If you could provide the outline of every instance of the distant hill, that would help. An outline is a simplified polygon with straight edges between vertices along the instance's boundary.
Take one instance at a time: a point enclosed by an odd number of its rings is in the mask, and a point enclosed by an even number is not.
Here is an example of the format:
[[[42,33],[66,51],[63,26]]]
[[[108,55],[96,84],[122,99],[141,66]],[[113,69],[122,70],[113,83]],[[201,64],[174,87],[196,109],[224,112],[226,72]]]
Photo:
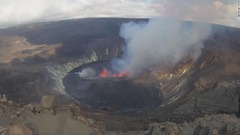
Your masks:
[[[124,44],[124,40],[119,35],[119,30],[122,23],[132,21],[136,22],[143,21],[148,21],[148,19],[101,18],[91,18],[87,19],[69,20],[54,22],[49,22],[24,25],[0,30],[0,93],[6,93],[12,100],[25,103],[31,101],[39,100],[41,96],[47,93],[64,96],[65,89],[63,78],[70,72],[83,64],[98,61],[108,61],[121,55]],[[205,48],[202,49],[202,55],[195,61],[187,58],[179,62],[178,64],[171,67],[165,67],[165,70],[155,67],[156,70],[151,74],[163,85],[161,89],[164,97],[167,97],[166,101],[172,101],[172,107],[178,112],[184,112],[187,107],[191,108],[189,112],[195,110],[204,112],[210,103],[221,104],[218,106],[211,106],[215,112],[221,109],[234,111],[236,108],[230,106],[230,100],[234,101],[234,106],[236,106],[237,97],[230,99],[232,94],[236,93],[238,83],[235,81],[240,79],[240,29],[236,28],[217,25],[212,25],[212,32],[210,36],[204,43]],[[153,77],[147,77],[143,75],[143,80],[141,77],[136,81],[143,82]],[[199,101],[199,108],[193,108],[193,103]],[[233,91],[227,91],[230,96],[225,96],[227,89]],[[187,25],[197,22],[184,22]],[[65,98],[60,98],[59,102],[63,100]],[[220,99],[224,96],[224,100]]]

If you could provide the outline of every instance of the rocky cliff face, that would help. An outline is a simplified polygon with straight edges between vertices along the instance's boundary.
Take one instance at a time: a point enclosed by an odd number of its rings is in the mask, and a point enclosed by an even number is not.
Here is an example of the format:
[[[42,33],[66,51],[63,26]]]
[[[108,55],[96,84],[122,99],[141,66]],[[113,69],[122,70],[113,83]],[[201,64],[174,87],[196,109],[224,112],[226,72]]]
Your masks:
[[[116,36],[115,29],[116,31],[115,25],[118,26],[118,21],[108,22],[111,27],[101,26],[106,24],[104,20],[100,21],[100,26],[96,25],[96,23],[91,21],[90,22],[86,20],[86,22],[70,21],[68,23],[62,22],[59,23],[60,25],[55,26],[55,23],[45,24],[37,24],[30,27],[25,26],[0,30],[0,42],[1,52],[0,50],[1,60],[0,62],[1,66],[1,85],[0,92],[8,95],[13,100],[19,102],[30,102],[31,100],[38,101],[43,93],[55,93],[55,95],[61,94],[65,94],[62,79],[70,71],[84,63],[101,60],[108,60],[121,54],[122,42],[120,38]],[[57,28],[62,30],[62,26],[70,26],[63,32],[66,34],[54,33]],[[68,25],[70,23],[75,26]],[[30,97],[28,98],[22,98],[24,97]]]
[[[69,101],[74,102],[67,95],[65,86],[63,80],[68,74],[85,64],[98,61],[108,61],[113,58],[121,56],[124,45],[123,41],[118,35],[120,23],[130,21],[126,19],[87,19],[85,20],[76,20],[39,24],[35,24],[31,27],[23,26],[22,27],[0,30],[0,63],[0,94],[5,94],[9,99],[20,103],[39,102],[42,96],[46,94],[54,95],[57,103],[64,103],[60,101]],[[162,95],[163,99],[160,105],[153,109],[140,109],[136,112],[123,113],[119,116],[117,112],[111,112],[115,116],[107,115],[106,111],[112,110],[107,107],[103,109],[98,110],[99,114],[89,114],[88,117],[94,118],[104,123],[105,128],[109,130],[149,129],[145,127],[151,123],[167,121],[181,122],[207,114],[213,114],[221,112],[236,113],[238,108],[238,101],[240,90],[240,29],[214,25],[212,34],[204,43],[201,56],[197,60],[190,57],[183,58],[180,62],[175,65],[155,65],[145,71],[137,77],[131,80],[134,84],[141,85],[148,88],[153,87],[158,88]],[[11,49],[10,53],[2,50]],[[153,127],[159,127],[158,124]],[[131,123],[126,126],[127,122]],[[62,29],[64,25],[65,29]]]
[[[95,51],[96,48],[91,48],[91,49],[87,55],[87,50],[85,53],[86,56],[85,56],[82,58],[64,63],[60,64],[56,64],[50,65],[45,67],[43,72],[51,78],[52,84],[51,88],[61,93],[62,94],[66,94],[65,89],[65,87],[63,83],[63,79],[69,72],[82,65],[85,64],[97,61],[111,60],[113,58],[119,56],[119,52],[121,52],[121,46],[114,48],[113,47],[109,48],[104,48],[104,47],[100,49]]]

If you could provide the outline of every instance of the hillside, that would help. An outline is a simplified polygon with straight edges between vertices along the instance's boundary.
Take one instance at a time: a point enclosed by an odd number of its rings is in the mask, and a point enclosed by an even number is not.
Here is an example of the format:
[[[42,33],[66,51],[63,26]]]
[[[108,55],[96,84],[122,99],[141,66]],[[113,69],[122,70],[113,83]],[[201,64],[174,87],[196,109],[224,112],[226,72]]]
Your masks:
[[[72,115],[63,118],[74,125],[75,121],[71,119],[71,116],[83,122],[81,124],[89,126],[86,132],[90,134],[94,130],[112,134],[119,134],[123,132],[130,134],[134,131],[134,134],[145,134],[157,131],[162,126],[158,123],[171,122],[177,123],[179,127],[183,128],[181,124],[187,121],[192,126],[191,130],[184,128],[183,133],[194,130],[199,124],[199,119],[206,115],[211,115],[211,118],[207,117],[202,118],[207,120],[208,128],[214,128],[208,120],[212,118],[221,117],[221,113],[226,113],[223,117],[230,117],[235,124],[239,124],[239,121],[234,121],[238,108],[238,101],[240,90],[240,29],[212,24],[212,30],[210,36],[203,42],[204,46],[201,50],[201,54],[199,58],[195,59],[189,55],[183,58],[176,64],[155,65],[145,70],[139,75],[133,78],[127,77],[114,78],[114,76],[107,78],[100,78],[101,70],[105,68],[109,68],[109,74],[115,75],[111,68],[111,60],[122,56],[125,45],[125,41],[119,36],[119,30],[122,23],[132,21],[136,22],[143,21],[149,21],[145,19],[98,18],[69,20],[64,21],[29,24],[0,30],[0,95],[5,94],[12,101],[17,104],[0,103],[0,120],[6,116],[5,122],[0,123],[1,128],[12,122],[15,124],[22,123],[33,123],[29,126],[32,130],[37,132],[33,125],[39,128],[45,128],[34,120],[28,119],[27,121],[21,120],[23,116],[11,118],[11,114],[16,112],[29,103],[39,103],[44,95],[53,95],[55,106],[45,112],[41,110],[39,115],[50,118],[55,122],[62,118],[61,117],[53,118],[55,112],[62,114]],[[95,73],[91,78],[85,78],[81,76],[83,70],[89,68],[94,69]],[[226,119],[224,119],[223,126],[214,127],[221,133],[226,133],[221,129],[227,124]],[[30,113],[35,120],[39,117],[30,111],[24,112],[23,110],[23,115]],[[183,22],[188,26],[197,22]],[[1,114],[1,108],[10,109]],[[55,129],[51,134],[58,134]],[[44,134],[43,130],[38,133]],[[75,127],[73,131],[78,132]],[[237,128],[235,134],[240,130]]]

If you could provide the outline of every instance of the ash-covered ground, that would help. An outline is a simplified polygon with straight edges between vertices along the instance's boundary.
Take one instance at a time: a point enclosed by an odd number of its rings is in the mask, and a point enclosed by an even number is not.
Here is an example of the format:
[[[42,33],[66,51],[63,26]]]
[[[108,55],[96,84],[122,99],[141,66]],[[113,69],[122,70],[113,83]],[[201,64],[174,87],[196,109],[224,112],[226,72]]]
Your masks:
[[[33,24],[9,28],[0,30],[0,102],[0,134],[49,134],[53,135],[66,134],[94,135],[99,134],[119,135],[126,134],[154,135],[169,134],[239,134],[240,121],[237,116],[239,104],[240,82],[240,29],[216,25],[211,25],[212,29],[208,37],[202,41],[201,55],[197,58],[192,55],[185,55],[175,63],[156,63],[146,68],[136,75],[126,74],[121,77],[116,77],[117,71],[112,67],[113,59],[122,59],[126,50],[126,41],[119,35],[121,23],[132,21],[136,22],[149,20],[145,19],[118,19],[114,18],[104,19],[97,19],[85,19]],[[100,76],[104,68],[108,70],[108,76]],[[184,22],[184,26],[193,25],[193,22]]]

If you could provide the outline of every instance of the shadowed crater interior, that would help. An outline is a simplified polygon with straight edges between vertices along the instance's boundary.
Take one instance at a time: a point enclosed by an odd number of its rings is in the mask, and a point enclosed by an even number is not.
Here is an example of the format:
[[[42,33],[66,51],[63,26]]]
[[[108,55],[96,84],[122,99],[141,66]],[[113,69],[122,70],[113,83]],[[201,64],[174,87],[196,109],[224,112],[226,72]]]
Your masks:
[[[82,103],[89,105],[93,108],[102,110],[107,111],[123,111],[154,108],[161,104],[163,97],[159,86],[157,83],[151,82],[137,83],[134,78],[129,78],[125,76],[121,77],[113,77],[110,75],[107,77],[101,77],[100,75],[103,69],[108,69],[109,74],[113,74],[111,69],[110,62],[106,61],[97,61],[99,62],[94,62],[82,65],[74,69],[70,72],[68,74],[63,80],[66,92],[75,99]]]

